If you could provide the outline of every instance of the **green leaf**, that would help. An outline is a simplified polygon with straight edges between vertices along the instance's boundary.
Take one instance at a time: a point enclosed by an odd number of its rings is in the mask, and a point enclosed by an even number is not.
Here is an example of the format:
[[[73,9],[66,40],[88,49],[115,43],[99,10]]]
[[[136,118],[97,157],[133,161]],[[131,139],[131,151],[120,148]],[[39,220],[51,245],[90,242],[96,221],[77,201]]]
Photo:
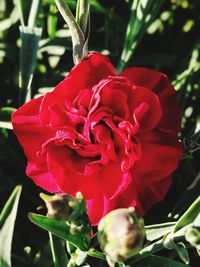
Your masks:
[[[84,251],[88,250],[89,246],[89,241],[87,237],[87,235],[79,234],[72,234],[70,231],[70,227],[67,223],[63,221],[59,221],[53,218],[50,218],[45,216],[32,213],[29,213],[29,219],[35,224],[42,228],[67,241],[68,241],[81,250]]]
[[[130,265],[136,262],[140,261],[145,258],[159,251],[164,248],[163,242],[162,240],[158,240],[158,241],[151,244],[145,247],[135,256],[131,258],[126,262]]]
[[[199,213],[193,222],[193,226],[195,227],[199,227],[200,229],[200,213]]]
[[[77,1],[76,16],[76,21],[80,27],[82,31],[85,38],[88,31],[89,14],[89,1],[87,0],[79,0]]]
[[[1,107],[0,110],[0,120],[6,121],[10,121],[11,120],[11,116],[14,111],[16,111],[16,109],[12,107]]]
[[[101,4],[100,4],[98,0],[90,0],[91,11],[99,12],[101,13],[108,14],[106,13],[110,11],[108,10],[107,10],[105,6]]]
[[[194,180],[192,182],[186,190],[185,190],[183,194],[178,201],[172,211],[169,215],[170,219],[172,217],[175,217],[180,214],[183,214],[187,208],[188,207],[192,204],[195,199],[200,195],[200,173],[198,173]],[[185,166],[188,167],[189,169],[189,166]]]
[[[22,2],[24,1],[20,0],[17,0],[16,2],[18,9],[20,20],[21,25],[24,26],[24,22],[23,9],[23,3]]]
[[[189,256],[188,252],[184,243],[180,242],[178,244],[177,242],[175,249],[180,258],[184,263],[188,265],[189,263]]]
[[[57,17],[56,12],[57,10],[55,5],[50,5],[50,9],[47,20],[47,25],[48,37],[49,35],[50,39],[54,39],[56,37],[57,25]]]
[[[30,99],[30,88],[36,64],[38,47],[42,32],[42,28],[31,28],[23,26],[21,26],[20,29],[21,34],[22,46],[20,50],[20,80],[19,84],[20,88],[20,103],[22,104]]]
[[[177,244],[174,240],[173,234],[168,234],[170,235],[165,236],[163,240],[164,247],[167,249],[172,249],[176,250],[177,253],[181,260],[186,264],[190,263],[189,262],[189,256],[188,252],[184,243],[180,242],[177,242]]]
[[[153,255],[151,256],[150,256],[141,261],[140,262],[140,263],[135,264],[134,267],[162,267],[185,267],[190,265],[186,265],[179,262],[171,259],[158,256]]]
[[[11,267],[11,255],[12,241],[15,222],[18,208],[18,205],[22,189],[22,187],[21,186],[17,186],[6,203],[0,215],[0,244],[4,244],[0,248],[0,266],[3,267]]]
[[[6,31],[7,30],[11,27],[12,23],[12,22],[11,18],[6,18],[8,19],[1,20],[0,25],[0,32]]]
[[[138,262],[165,248],[170,249],[175,249],[181,258],[188,262],[187,251],[185,251],[185,247],[183,248],[184,245],[182,243],[178,242],[184,238],[184,234],[187,227],[180,229],[179,231],[174,234],[171,232],[168,234],[167,234],[161,239],[148,245],[141,250],[137,255],[131,258],[126,262],[131,265],[132,264],[136,262]]]
[[[13,129],[12,123],[11,122],[1,121],[0,122],[0,128],[3,128],[11,130]]]
[[[105,7],[104,5],[100,4],[98,0],[90,0],[89,3],[90,1],[91,10],[92,12],[96,12],[100,13],[107,14],[107,12],[109,12]],[[67,3],[70,9],[76,9],[77,3],[77,1],[73,0],[68,0]],[[55,3],[55,0],[43,0],[44,5],[45,4],[52,5]]]
[[[193,222],[197,216],[200,212],[200,197],[198,197],[189,208],[181,217],[176,224],[173,231],[174,233],[176,232],[187,225]]]
[[[146,237],[148,241],[153,241],[159,238],[160,238],[166,234],[172,231],[176,222],[169,222],[167,223],[151,225],[145,227],[146,233]]]
[[[131,15],[127,28],[125,40],[119,64],[117,68],[118,73],[122,72],[125,67],[127,66],[139,43],[146,32],[148,27],[153,21],[156,17],[158,13],[160,10],[161,6],[164,1],[163,0],[159,1],[151,0],[133,0],[131,8]]]
[[[28,20],[28,27],[30,28],[34,28],[35,24],[36,17],[37,15],[40,2],[40,0],[32,0],[32,3],[30,12]]]
[[[54,234],[49,233],[50,244],[51,248],[52,254],[53,259],[54,267],[66,267],[68,261],[65,249],[64,250],[65,241],[58,237],[53,235]]]

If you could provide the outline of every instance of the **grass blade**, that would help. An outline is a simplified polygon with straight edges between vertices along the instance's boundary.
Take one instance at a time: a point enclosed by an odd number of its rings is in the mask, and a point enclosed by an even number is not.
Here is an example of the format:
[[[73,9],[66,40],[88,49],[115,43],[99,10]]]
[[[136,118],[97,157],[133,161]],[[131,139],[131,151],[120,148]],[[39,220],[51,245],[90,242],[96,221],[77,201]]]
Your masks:
[[[3,246],[0,246],[0,266],[3,267],[11,267],[11,255],[12,241],[15,222],[18,208],[19,201],[22,189],[22,187],[21,186],[17,186],[6,203],[0,215],[0,244],[3,244]]]
[[[198,197],[189,208],[181,217],[178,221],[174,228],[174,233],[176,232],[187,225],[193,222],[200,212],[200,197]]]
[[[64,241],[60,238],[56,236],[55,236],[51,233],[49,233],[49,237],[50,243],[52,254],[53,259],[54,267],[66,267],[67,265],[68,260],[67,257],[66,252],[64,248]]]
[[[20,91],[20,104],[22,104],[29,100],[31,94],[30,89],[34,71],[35,69],[36,64],[38,47],[42,32],[42,28],[30,28],[25,26],[21,26],[20,29],[21,34],[22,46],[20,50],[20,79],[19,83]]]
[[[45,216],[32,213],[29,214],[29,219],[35,224],[44,229],[65,240],[68,241],[81,250],[86,251],[89,247],[89,240],[87,239],[87,235],[81,234],[72,234],[70,231],[70,227],[67,223],[63,221],[59,221],[53,218],[47,217]]]

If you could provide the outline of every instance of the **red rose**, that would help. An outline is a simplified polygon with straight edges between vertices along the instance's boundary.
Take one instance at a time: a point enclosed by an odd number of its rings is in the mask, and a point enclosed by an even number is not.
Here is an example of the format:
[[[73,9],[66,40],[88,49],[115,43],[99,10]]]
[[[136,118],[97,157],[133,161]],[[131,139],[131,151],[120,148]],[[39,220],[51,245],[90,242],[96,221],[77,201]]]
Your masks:
[[[28,176],[32,178],[35,183],[47,191],[59,193],[65,192],[74,195],[77,191],[81,191],[87,200],[91,222],[96,225],[101,217],[111,210],[116,208],[134,206],[143,215],[154,203],[163,199],[172,181],[172,173],[177,167],[182,154],[181,146],[176,137],[180,127],[180,113],[174,89],[165,75],[159,72],[144,68],[129,68],[118,76],[108,58],[98,53],[94,53],[72,69],[69,75],[56,87],[54,91],[31,101],[20,108],[13,115],[12,120],[14,131],[23,147],[28,160],[26,172]]]

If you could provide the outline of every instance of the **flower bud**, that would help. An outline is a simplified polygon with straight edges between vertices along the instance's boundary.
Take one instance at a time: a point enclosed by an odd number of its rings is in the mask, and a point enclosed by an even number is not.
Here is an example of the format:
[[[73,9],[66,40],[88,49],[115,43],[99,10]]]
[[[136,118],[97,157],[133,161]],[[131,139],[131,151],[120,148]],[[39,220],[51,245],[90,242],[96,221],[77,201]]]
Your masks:
[[[40,194],[41,197],[45,202],[47,209],[47,216],[50,217],[54,218],[61,221],[66,221],[70,227],[70,231],[75,234],[78,233],[91,233],[91,228],[84,198],[80,192],[78,192],[75,197],[71,196],[67,194],[57,194],[52,196],[44,194]]]
[[[58,220],[65,221],[68,219],[70,211],[70,209],[68,205],[68,201],[69,202],[71,197],[68,195],[56,195],[50,196],[42,194],[41,193],[41,197],[45,202],[47,210],[47,216],[50,217],[54,218]]]
[[[98,236],[100,245],[102,249],[106,254],[109,259],[113,262],[122,261],[127,259],[137,254],[141,249],[143,245],[145,235],[144,222],[142,218],[136,213],[134,208],[130,208],[126,209],[117,209],[112,211],[103,218],[100,222],[98,228]]]

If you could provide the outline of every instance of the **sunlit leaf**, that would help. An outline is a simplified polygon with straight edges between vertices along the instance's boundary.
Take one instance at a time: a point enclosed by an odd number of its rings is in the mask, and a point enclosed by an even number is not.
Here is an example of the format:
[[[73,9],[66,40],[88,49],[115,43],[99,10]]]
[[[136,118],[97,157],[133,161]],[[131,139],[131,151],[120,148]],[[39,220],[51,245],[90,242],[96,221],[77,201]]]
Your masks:
[[[64,247],[65,245],[65,241],[58,237],[53,235],[54,234],[49,233],[50,243],[52,253],[53,263],[54,263],[54,267],[66,267],[68,261],[65,249]]]
[[[0,122],[0,128],[4,128],[10,130],[14,129],[13,128],[12,123],[11,122],[1,121]]]
[[[189,208],[181,217],[176,224],[174,228],[174,233],[176,232],[185,226],[193,222],[194,220],[200,212],[200,197],[198,197]]]
[[[88,249],[89,244],[86,235],[80,234],[72,234],[70,231],[70,227],[67,223],[63,221],[59,221],[53,218],[51,218],[44,216],[32,213],[29,214],[29,219],[35,224],[44,229],[50,232],[63,239],[68,241],[78,248],[84,251]]]
[[[146,233],[146,237],[148,241],[153,241],[172,231],[176,222],[170,222],[166,223],[160,224],[146,226],[145,229]]]
[[[162,4],[165,1],[146,0],[133,0],[131,8],[131,16],[127,27],[125,40],[119,64],[117,68],[118,73],[122,72],[123,70],[128,64],[131,58],[134,53],[136,48],[144,35],[146,33],[149,26],[156,17],[160,9]]]
[[[32,28],[26,27],[21,26],[20,29],[21,32],[22,46],[20,50],[20,89],[21,87],[20,96],[20,103],[24,103],[26,101],[30,99],[30,88],[36,64],[38,47],[40,38],[41,38],[42,30],[41,28]]]
[[[1,243],[0,250],[0,266],[3,267],[11,267],[11,257],[12,241],[15,222],[18,208],[18,205],[22,189],[22,187],[21,186],[17,186],[6,203],[0,215],[0,245]]]

